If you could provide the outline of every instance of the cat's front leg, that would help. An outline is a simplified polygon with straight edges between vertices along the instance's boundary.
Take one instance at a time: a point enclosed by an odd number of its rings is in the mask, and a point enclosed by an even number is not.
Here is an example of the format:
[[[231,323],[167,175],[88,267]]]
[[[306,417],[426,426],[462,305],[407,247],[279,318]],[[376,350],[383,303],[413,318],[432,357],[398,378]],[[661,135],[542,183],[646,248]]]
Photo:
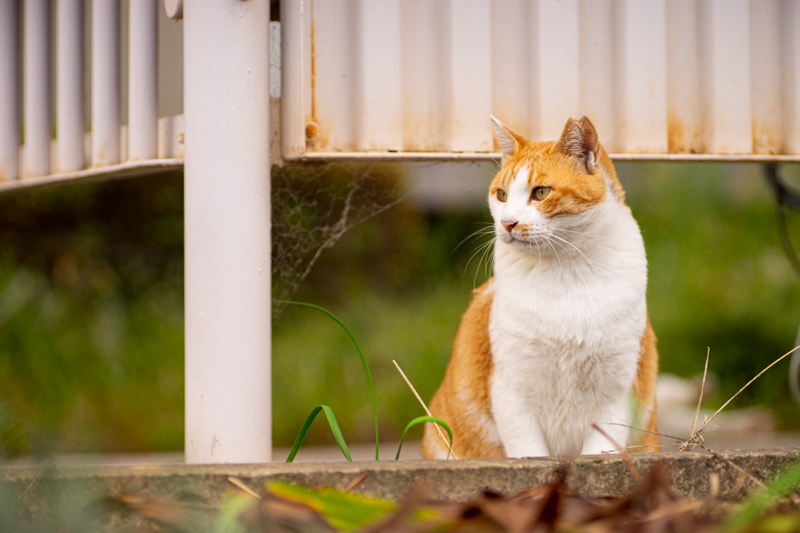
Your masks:
[[[614,401],[609,403],[600,413],[595,423],[605,434],[592,427],[588,428],[589,432],[581,451],[581,455],[595,455],[603,453],[620,453],[620,447],[627,447],[632,417],[631,398],[626,394],[622,394]]]
[[[492,401],[492,413],[495,420],[507,457],[537,457],[550,455],[540,424],[531,407],[513,388],[507,385],[508,381],[496,380],[492,385],[491,391]],[[498,382],[505,385],[498,385]]]

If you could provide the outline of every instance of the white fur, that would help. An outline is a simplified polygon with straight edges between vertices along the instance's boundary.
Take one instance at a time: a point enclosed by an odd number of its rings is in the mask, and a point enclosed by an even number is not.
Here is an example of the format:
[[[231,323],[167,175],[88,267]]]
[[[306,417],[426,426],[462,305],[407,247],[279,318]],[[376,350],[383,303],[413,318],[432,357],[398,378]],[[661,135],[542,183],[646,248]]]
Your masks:
[[[631,424],[633,410],[630,392],[636,374],[641,341],[646,325],[646,258],[641,233],[628,208],[618,201],[606,176],[606,199],[585,213],[548,218],[537,211],[535,201],[530,201],[529,169],[525,168],[511,182],[506,203],[489,197],[496,232],[494,296],[489,325],[494,365],[491,387],[492,411],[508,457],[579,454],[596,454],[613,450],[617,447],[590,426],[596,422],[621,446],[627,445],[629,429],[616,424]],[[519,222],[510,234],[500,222]]]

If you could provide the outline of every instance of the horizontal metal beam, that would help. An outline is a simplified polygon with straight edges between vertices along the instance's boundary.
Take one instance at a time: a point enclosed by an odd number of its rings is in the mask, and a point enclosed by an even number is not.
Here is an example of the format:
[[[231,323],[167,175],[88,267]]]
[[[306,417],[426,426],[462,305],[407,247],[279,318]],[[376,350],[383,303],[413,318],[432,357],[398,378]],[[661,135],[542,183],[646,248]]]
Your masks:
[[[135,177],[152,175],[170,171],[182,171],[184,164],[183,159],[159,159],[157,160],[135,161],[98,168],[93,168],[72,172],[68,172],[26,180],[9,181],[0,183],[0,197],[14,193],[53,188],[66,185],[81,184]]]

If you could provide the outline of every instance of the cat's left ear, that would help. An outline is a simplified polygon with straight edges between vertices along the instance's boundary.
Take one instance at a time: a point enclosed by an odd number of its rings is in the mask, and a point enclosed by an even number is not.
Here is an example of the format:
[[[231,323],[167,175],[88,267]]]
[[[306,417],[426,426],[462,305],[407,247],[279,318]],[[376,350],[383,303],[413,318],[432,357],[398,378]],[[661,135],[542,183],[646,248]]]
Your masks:
[[[513,155],[525,141],[523,137],[512,130],[493,116],[490,115],[495,135],[499,141],[503,155],[504,160]]]
[[[599,144],[597,132],[589,119],[585,115],[577,120],[571,118],[567,121],[560,139],[552,149],[559,150],[580,160],[588,173],[593,173],[597,165],[599,154]]]

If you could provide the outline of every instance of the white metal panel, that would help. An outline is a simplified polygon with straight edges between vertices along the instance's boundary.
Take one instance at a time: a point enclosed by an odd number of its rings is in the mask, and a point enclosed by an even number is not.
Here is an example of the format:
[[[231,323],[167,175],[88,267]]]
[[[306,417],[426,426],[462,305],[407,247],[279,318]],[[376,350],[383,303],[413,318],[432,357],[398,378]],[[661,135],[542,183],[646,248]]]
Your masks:
[[[493,114],[524,135],[539,140],[556,139],[568,117],[586,115],[593,120],[607,150],[621,157],[657,158],[668,154],[689,159],[717,155],[739,160],[742,155],[800,158],[798,126],[798,0],[335,0],[315,2],[310,14],[307,0],[282,0],[284,41],[297,66],[283,62],[286,75],[283,113],[284,157],[378,157],[465,158],[496,157],[487,115]],[[312,124],[310,141],[302,134],[307,122]]]
[[[24,156],[22,177],[29,178],[50,174],[50,141],[52,136],[50,116],[49,93],[49,36],[48,32],[49,16],[49,0],[25,0],[23,7],[23,39],[25,52],[23,63],[23,83]]]
[[[0,0],[0,57],[0,183],[18,179],[18,157],[20,140],[19,134],[18,93],[18,68],[17,21],[18,17],[17,0]]]

